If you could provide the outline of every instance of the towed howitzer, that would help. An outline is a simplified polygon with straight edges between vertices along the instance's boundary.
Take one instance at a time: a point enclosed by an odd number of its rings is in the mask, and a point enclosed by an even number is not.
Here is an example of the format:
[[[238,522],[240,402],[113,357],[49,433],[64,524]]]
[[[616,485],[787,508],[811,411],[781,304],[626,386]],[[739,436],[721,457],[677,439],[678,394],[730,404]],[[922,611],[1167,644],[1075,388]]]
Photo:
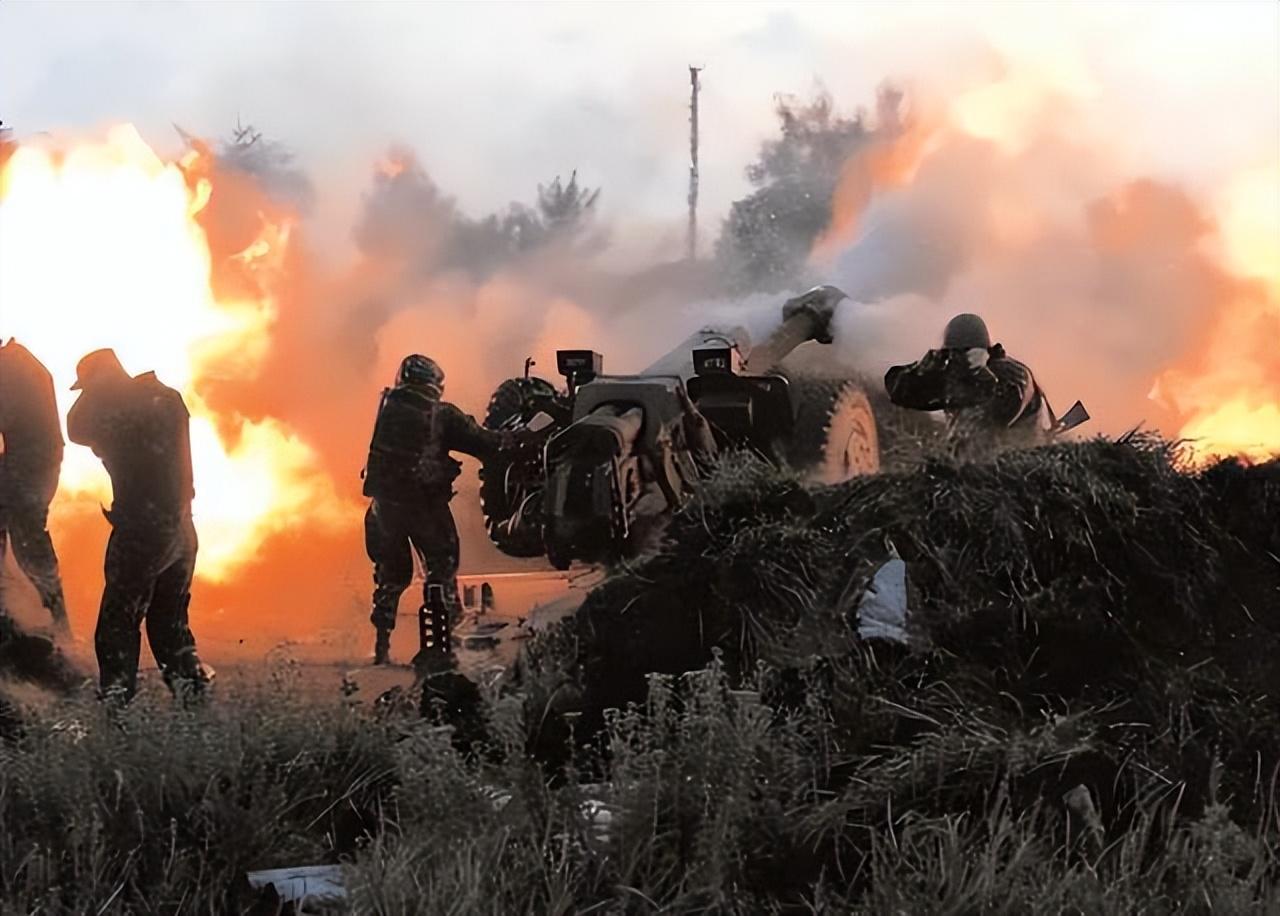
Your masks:
[[[513,556],[546,556],[556,568],[567,568],[573,561],[607,562],[635,552],[647,527],[683,507],[719,454],[732,449],[749,449],[771,461],[801,469],[822,482],[832,483],[879,469],[879,450],[874,414],[865,392],[855,380],[807,377],[782,368],[784,359],[805,342],[830,343],[833,317],[845,294],[825,285],[786,301],[779,326],[756,346],[742,327],[710,327],[699,330],[642,372],[631,375],[606,375],[600,354],[587,350],[560,350],[556,362],[566,386],[562,391],[540,378],[511,378],[496,389],[485,422],[492,429],[518,429],[540,414],[551,419],[549,434],[541,448],[525,448],[486,463],[481,472],[481,501],[489,534],[500,549]]]

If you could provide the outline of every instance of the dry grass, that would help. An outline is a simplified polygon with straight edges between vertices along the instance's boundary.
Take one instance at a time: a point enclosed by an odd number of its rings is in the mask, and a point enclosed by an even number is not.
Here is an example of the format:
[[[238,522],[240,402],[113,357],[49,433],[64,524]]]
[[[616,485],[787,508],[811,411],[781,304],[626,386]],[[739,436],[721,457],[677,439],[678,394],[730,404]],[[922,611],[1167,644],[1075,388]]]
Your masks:
[[[245,869],[333,861],[345,863],[353,913],[1180,913],[1241,912],[1280,908],[1277,892],[1277,592],[1276,469],[1223,466],[1199,475],[1180,474],[1159,442],[1066,446],[976,465],[941,463],[815,492],[788,475],[751,462],[726,466],[696,505],[669,526],[667,547],[595,593],[579,619],[533,648],[520,684],[485,694],[473,745],[430,717],[380,711],[368,696],[301,701],[289,678],[188,711],[150,695],[113,724],[88,696],[59,700],[0,747],[0,911],[7,913],[225,913],[245,910],[232,888]],[[859,645],[847,615],[862,582],[892,546],[911,566],[916,646]],[[583,811],[588,795],[608,803],[608,829]],[[585,711],[566,717],[569,696]]]

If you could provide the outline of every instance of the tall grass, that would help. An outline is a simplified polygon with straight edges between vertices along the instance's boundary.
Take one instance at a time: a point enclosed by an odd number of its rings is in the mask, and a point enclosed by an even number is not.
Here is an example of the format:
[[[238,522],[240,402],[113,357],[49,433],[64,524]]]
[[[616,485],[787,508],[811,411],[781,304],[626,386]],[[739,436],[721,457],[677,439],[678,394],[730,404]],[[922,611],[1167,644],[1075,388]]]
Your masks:
[[[122,715],[110,717],[89,697],[64,701],[46,716],[27,722],[21,738],[0,748],[0,893],[9,911],[50,913],[147,912],[227,913],[234,884],[247,869],[334,859],[355,850],[356,838],[385,813],[382,806],[397,775],[393,734],[387,727],[337,703],[315,706],[293,698],[279,686],[221,699],[202,708],[185,711],[159,696],[146,696]]]
[[[549,779],[517,748],[482,763],[461,758],[443,730],[426,724],[402,746],[399,818],[353,865],[354,905],[359,912],[520,913],[738,913],[793,912],[926,913],[1194,913],[1259,911],[1280,906],[1276,885],[1276,821],[1272,817],[1247,829],[1234,821],[1225,802],[1215,802],[1193,817],[1182,815],[1177,787],[1133,801],[1122,829],[1084,822],[1059,795],[1022,796],[1013,787],[1036,776],[1071,740],[1069,727],[1019,740],[977,731],[965,745],[962,725],[885,753],[851,781],[847,774],[863,762],[842,757],[830,713],[820,701],[781,706],[769,702],[771,672],[761,670],[748,686],[731,687],[723,667],[716,665],[680,678],[653,677],[645,704],[609,712],[603,735],[603,761],[578,758],[568,765],[577,778]],[[936,770],[938,745],[950,742],[952,752],[987,745],[988,758],[966,774],[962,753]],[[606,832],[582,809],[585,794],[604,800],[610,813]],[[967,781],[989,788],[979,805],[945,787]],[[841,784],[871,796],[851,819]],[[485,786],[505,785],[510,799],[496,808]],[[602,775],[606,781],[584,789],[580,781]]]
[[[0,910],[6,913],[244,913],[249,902],[234,890],[248,869],[326,862],[345,862],[352,913],[744,913],[783,912],[945,913],[1235,913],[1278,907],[1275,817],[1247,827],[1234,821],[1225,801],[1183,817],[1176,788],[1135,801],[1124,828],[1094,835],[1057,796],[1020,798],[1014,786],[1061,752],[1064,735],[1018,741],[958,722],[870,761],[846,759],[824,703],[772,703],[768,670],[734,688],[716,664],[681,678],[654,677],[645,704],[610,712],[599,746],[581,748],[560,771],[548,771],[524,752],[526,706],[513,697],[487,696],[484,716],[491,740],[484,754],[460,753],[451,728],[413,716],[385,717],[368,702],[300,700],[286,688],[225,695],[203,708],[184,710],[152,694],[114,723],[90,699],[67,700],[0,752]],[[979,805],[946,787],[967,781],[989,788]]]
[[[347,691],[325,699],[304,693],[286,668],[260,690],[220,691],[210,703],[186,710],[154,692],[114,719],[86,696],[57,701],[0,744],[0,913],[228,913],[252,911],[242,878],[246,870],[328,862],[343,864],[351,913],[599,913],[1138,914],[1279,912],[1280,667],[1280,562],[1280,466],[1180,474],[1157,443],[1062,446],[979,465],[943,463],[812,492],[790,474],[749,462],[725,469],[672,525],[664,548],[593,593],[579,616],[531,645],[515,682],[483,689],[479,709],[465,722]],[[861,644],[850,621],[862,584],[892,548],[907,561],[912,579],[913,645]]]

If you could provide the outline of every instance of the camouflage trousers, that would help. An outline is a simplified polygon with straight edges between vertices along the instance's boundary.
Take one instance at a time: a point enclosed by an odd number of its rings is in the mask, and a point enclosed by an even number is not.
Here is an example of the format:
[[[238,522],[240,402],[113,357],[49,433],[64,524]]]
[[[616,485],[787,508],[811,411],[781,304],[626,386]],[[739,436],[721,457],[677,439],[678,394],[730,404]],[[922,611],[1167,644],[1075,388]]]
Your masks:
[[[120,694],[126,701],[135,694],[141,646],[141,628],[145,621],[148,644],[166,683],[176,694],[182,688],[198,693],[205,684],[188,618],[190,591],[198,545],[195,529],[189,515],[176,522],[115,521],[106,552],[105,584],[95,636],[95,645],[103,694]]]
[[[18,566],[34,586],[43,607],[48,610],[56,626],[64,630],[67,622],[65,605],[57,558],[47,527],[48,502],[24,500],[0,502],[0,567],[4,564],[10,543]]]
[[[461,609],[456,578],[459,560],[459,541],[456,527],[446,496],[414,503],[374,499],[365,515],[365,549],[374,566],[374,584],[372,622],[377,629],[394,630],[400,597],[413,581],[413,553],[417,554],[426,571],[422,600],[426,603],[432,585],[441,585],[451,620],[457,620]]]

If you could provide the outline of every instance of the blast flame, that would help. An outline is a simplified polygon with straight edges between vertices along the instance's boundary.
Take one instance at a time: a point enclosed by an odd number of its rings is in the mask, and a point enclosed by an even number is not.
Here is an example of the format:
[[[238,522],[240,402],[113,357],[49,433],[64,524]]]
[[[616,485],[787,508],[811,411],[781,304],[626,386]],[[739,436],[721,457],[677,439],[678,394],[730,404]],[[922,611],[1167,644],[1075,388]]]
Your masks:
[[[1216,409],[1199,415],[1182,428],[1181,436],[1194,444],[1198,454],[1207,457],[1238,457],[1261,462],[1280,455],[1280,406],[1274,403],[1252,406],[1244,399],[1229,402]]]
[[[327,478],[317,470],[311,449],[278,420],[214,414],[200,395],[200,380],[210,373],[252,373],[266,351],[276,311],[274,287],[290,239],[291,220],[262,214],[262,234],[237,256],[250,294],[219,302],[212,291],[214,260],[198,217],[216,190],[209,169],[188,156],[182,166],[160,158],[130,125],[111,129],[102,141],[75,143],[66,148],[22,145],[5,164],[0,181],[0,335],[19,339],[51,370],[63,416],[75,398],[70,389],[79,357],[96,348],[113,347],[130,373],[154,370],[163,382],[181,390],[192,415],[191,432],[196,491],[193,511],[201,545],[196,575],[208,581],[223,581],[251,557],[270,534],[289,524],[336,525],[347,511]],[[61,488],[55,509],[77,500],[109,501],[110,484],[99,462],[87,449],[70,445],[63,467]]]
[[[1280,455],[1280,163],[1237,175],[1218,199],[1220,255],[1226,265],[1251,284],[1249,294],[1222,307],[1198,371],[1173,370],[1160,381],[1187,418],[1179,433],[1201,460],[1233,455],[1261,462]]]

